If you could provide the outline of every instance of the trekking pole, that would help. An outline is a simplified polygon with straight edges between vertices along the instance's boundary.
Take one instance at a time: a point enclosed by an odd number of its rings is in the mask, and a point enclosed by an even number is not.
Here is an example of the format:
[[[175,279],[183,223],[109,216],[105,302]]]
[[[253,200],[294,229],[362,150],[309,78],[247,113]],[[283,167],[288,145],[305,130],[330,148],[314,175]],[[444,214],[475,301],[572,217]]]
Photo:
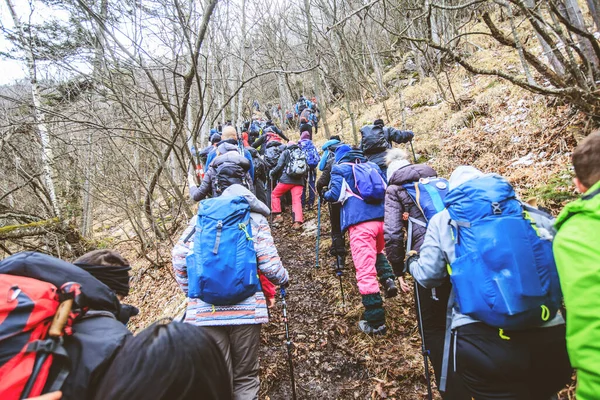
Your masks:
[[[345,310],[345,299],[342,281],[343,269],[342,261],[342,257],[339,255],[337,255],[337,263],[336,274],[339,278],[341,294],[342,298],[343,307]]]
[[[415,289],[415,299],[417,308],[418,320],[418,324],[422,342],[421,349],[424,361],[425,378],[426,378],[428,394],[428,400],[432,400],[432,390],[428,359],[429,355],[429,352],[426,347],[424,334],[420,300],[419,293],[419,285],[415,279],[414,285]]]
[[[280,290],[282,300],[283,318],[285,329],[286,339],[286,343],[288,358],[288,362],[290,370],[291,383],[292,387],[292,396],[293,400],[296,400],[296,388],[295,384],[293,363],[292,356],[292,344],[290,336],[287,313],[286,292],[285,288],[281,285]]]
[[[319,267],[319,246],[320,242],[321,224],[321,197],[320,195],[318,199],[317,222],[317,228],[316,249],[316,261],[315,268],[318,269]]]
[[[415,151],[413,146],[413,142],[411,138],[410,143],[410,145],[412,152],[415,164],[416,163],[418,162],[416,156]]]
[[[432,400],[432,396],[431,379],[428,366],[428,362],[429,352],[426,347],[425,338],[423,328],[421,305],[419,294],[419,284],[415,279],[414,283],[415,293],[415,300],[417,311],[418,328],[421,336],[421,350],[424,360],[424,368],[428,392],[428,400]],[[407,239],[407,244],[406,251],[408,252],[412,250],[413,223],[408,212],[404,212],[402,219],[408,222]]]
[[[270,189],[269,196],[269,200],[270,216],[269,214],[270,221],[270,225],[274,224],[273,223],[273,219],[272,202],[273,183],[273,178],[269,175],[269,183]]]

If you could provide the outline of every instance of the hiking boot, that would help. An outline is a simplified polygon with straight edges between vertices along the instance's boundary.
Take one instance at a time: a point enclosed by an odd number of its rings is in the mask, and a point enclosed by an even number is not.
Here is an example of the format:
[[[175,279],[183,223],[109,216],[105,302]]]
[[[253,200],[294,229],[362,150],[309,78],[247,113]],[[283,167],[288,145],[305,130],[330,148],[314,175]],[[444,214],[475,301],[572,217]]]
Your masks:
[[[283,216],[280,213],[273,218],[273,224],[279,224],[283,222],[284,220]]]
[[[370,335],[377,336],[382,336],[386,334],[387,333],[387,329],[385,325],[386,324],[383,324],[376,328],[372,327],[366,320],[360,320],[359,323],[359,329],[363,332]]]
[[[388,298],[392,298],[397,296],[398,294],[398,289],[393,279],[389,278],[385,281],[384,285],[385,289],[385,297]]]
[[[292,229],[294,230],[298,230],[302,229],[302,223],[300,222],[296,222],[292,225]]]

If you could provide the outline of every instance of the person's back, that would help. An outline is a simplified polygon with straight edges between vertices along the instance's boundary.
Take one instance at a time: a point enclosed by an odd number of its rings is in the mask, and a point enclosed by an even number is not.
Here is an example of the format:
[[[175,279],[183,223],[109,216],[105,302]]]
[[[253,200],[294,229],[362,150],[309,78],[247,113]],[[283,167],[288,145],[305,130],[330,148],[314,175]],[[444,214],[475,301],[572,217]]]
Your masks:
[[[571,362],[577,371],[577,400],[597,399],[600,392],[600,376],[597,371],[600,361],[600,243],[598,236],[600,229],[600,131],[594,131],[575,150],[572,157],[576,175],[575,182],[577,188],[583,196],[579,199],[568,204],[558,217],[556,223],[557,232],[553,247],[567,311],[567,346]]]
[[[444,200],[446,209],[434,215],[429,221],[426,236],[418,254],[410,252],[406,264],[414,279],[422,286],[429,289],[442,285],[450,276],[455,296],[445,341],[446,345],[440,390],[445,390],[444,374],[448,365],[451,372],[457,372],[474,398],[481,399],[503,398],[547,400],[570,380],[571,370],[564,341],[565,323],[558,310],[560,294],[550,247],[552,221],[550,216],[517,200],[513,189],[506,180],[495,174],[486,175],[474,168],[462,166],[456,169],[449,180],[449,191]],[[523,296],[522,291],[532,286],[546,289]],[[449,353],[450,334],[453,334],[454,356]],[[500,266],[504,269],[503,273],[496,273]],[[495,294],[499,290],[503,290],[503,296]],[[520,312],[510,312],[511,307]]]
[[[294,222],[292,228],[296,230],[300,229],[303,223],[302,196],[305,178],[308,172],[308,166],[306,163],[306,156],[300,147],[295,142],[289,142],[287,147],[281,155],[276,166],[270,171],[270,178],[272,182],[279,181],[271,193],[271,201],[272,211],[276,217],[272,221],[277,224],[283,222],[283,217],[281,214],[281,197],[288,192],[291,192],[292,200],[292,211]]]
[[[392,142],[400,144],[409,142],[414,136],[413,131],[404,131],[389,127],[385,127],[382,119],[376,119],[373,125],[368,125],[364,126],[360,129],[361,137],[360,147],[368,160],[378,165],[385,174],[387,167],[385,161],[385,157],[386,151],[392,147]]]
[[[209,304],[198,297],[190,297],[190,288],[194,285],[188,280],[194,277],[188,266],[188,259],[180,252],[185,248],[179,245],[173,248],[173,266],[179,286],[189,299],[184,322],[203,328],[209,335],[215,339],[225,356],[226,361],[233,373],[234,398],[257,398],[259,387],[258,349],[260,342],[261,325],[268,322],[268,314],[264,295],[259,285],[256,292],[241,301],[226,305]],[[277,286],[288,283],[288,273],[282,264],[274,244],[266,217],[270,210],[249,191],[241,185],[231,185],[221,195],[220,199],[243,197],[250,207],[250,228],[247,232],[254,248],[258,270]],[[194,243],[190,246],[194,252],[210,244]],[[219,246],[231,246],[230,251],[235,251],[236,243],[226,243]],[[189,240],[199,240],[197,231],[195,236]],[[214,247],[214,239],[210,245]]]

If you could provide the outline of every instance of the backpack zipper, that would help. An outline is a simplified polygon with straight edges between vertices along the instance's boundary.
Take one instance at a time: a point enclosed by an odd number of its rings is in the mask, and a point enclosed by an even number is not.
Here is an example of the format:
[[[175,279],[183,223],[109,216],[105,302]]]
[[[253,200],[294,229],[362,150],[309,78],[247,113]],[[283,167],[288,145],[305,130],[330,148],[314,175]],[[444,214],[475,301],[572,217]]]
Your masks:
[[[213,254],[217,254],[221,236],[222,231],[223,223],[220,219],[217,223],[217,231],[215,244],[213,250]]]

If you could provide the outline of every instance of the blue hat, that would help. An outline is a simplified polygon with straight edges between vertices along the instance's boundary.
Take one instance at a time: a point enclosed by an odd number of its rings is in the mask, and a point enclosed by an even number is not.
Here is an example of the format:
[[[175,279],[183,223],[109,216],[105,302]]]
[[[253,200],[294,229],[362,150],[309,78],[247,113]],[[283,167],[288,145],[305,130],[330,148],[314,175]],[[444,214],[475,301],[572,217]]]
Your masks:
[[[329,140],[322,145],[322,149],[323,151],[328,150],[329,147],[336,144],[340,143],[340,140],[334,139],[330,139],[332,140]]]
[[[346,144],[339,146],[335,151],[335,161],[336,163],[340,161],[346,154],[352,150],[351,146],[350,146]]]

